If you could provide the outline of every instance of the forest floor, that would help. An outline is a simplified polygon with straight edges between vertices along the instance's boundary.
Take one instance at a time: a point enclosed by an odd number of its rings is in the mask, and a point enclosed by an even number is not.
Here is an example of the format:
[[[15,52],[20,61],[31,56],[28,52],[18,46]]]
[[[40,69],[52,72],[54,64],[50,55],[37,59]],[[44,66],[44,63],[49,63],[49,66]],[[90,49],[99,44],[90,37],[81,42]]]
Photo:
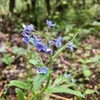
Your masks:
[[[54,71],[52,75],[53,75],[52,80],[54,80],[57,76],[62,74],[66,71],[73,70],[71,71],[75,72],[79,74],[75,74],[75,79],[77,80],[77,84],[79,84],[77,87],[78,89],[82,89],[81,88],[80,84],[83,84],[86,89],[91,89],[98,90],[100,93],[100,39],[92,35],[87,36],[83,41],[83,38],[80,42],[80,46],[74,49],[73,52],[66,53],[67,48],[63,53],[60,53],[58,57],[54,61],[53,67],[53,71]],[[26,78],[27,70],[31,67],[33,66],[29,64],[26,57],[28,56],[25,53],[20,55],[19,56],[14,54],[13,47],[16,46],[19,48],[26,48],[26,45],[22,40],[21,34],[6,34],[1,32],[0,35],[0,74],[0,98],[2,98],[1,100],[15,100],[15,87],[12,87],[7,90],[6,91],[6,86],[9,82],[11,80],[21,79],[25,79]],[[68,97],[68,100],[73,100],[74,96],[69,94],[65,94],[65,93],[63,94],[52,94],[50,95],[51,99],[49,100],[67,100]],[[83,73],[83,71],[78,71],[82,69],[82,65],[87,65],[88,68],[89,66],[90,73],[89,80],[86,80],[86,78]],[[94,100],[92,99],[91,99],[91,95],[87,95],[87,97],[83,100]],[[32,68],[32,72],[30,75],[30,76],[34,75],[36,69]],[[100,95],[99,95],[95,93],[93,95],[99,99],[96,100],[100,100]],[[48,57],[42,54],[40,55],[43,56],[44,56],[43,61],[45,62],[47,58]],[[83,78],[82,82],[79,81],[80,76],[82,78]],[[2,99],[4,98],[8,98],[6,99]],[[25,100],[28,100],[28,96],[27,99]],[[16,47],[15,49],[17,49]],[[93,67],[90,67],[91,66]]]

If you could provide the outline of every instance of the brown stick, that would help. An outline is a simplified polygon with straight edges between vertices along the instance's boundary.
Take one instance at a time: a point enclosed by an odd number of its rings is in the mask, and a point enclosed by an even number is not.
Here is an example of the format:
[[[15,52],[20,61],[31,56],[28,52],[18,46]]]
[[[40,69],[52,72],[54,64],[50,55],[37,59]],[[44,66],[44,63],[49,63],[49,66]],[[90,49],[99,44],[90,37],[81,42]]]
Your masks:
[[[63,97],[53,94],[50,94],[50,96],[56,98],[60,100],[75,100],[72,98],[70,99]]]

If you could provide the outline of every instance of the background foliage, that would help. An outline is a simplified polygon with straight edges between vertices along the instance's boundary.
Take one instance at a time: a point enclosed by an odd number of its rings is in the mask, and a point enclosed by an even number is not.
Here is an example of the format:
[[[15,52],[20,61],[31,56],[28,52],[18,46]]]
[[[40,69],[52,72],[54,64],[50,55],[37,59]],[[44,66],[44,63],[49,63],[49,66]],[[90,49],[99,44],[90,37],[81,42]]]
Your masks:
[[[100,43],[100,0],[0,0],[0,41],[1,43],[3,36],[1,35],[1,31],[4,35],[5,33],[4,40],[2,41],[6,41],[4,45],[0,47],[0,66],[6,66],[7,72],[6,72],[0,76],[1,80],[5,79],[5,73],[10,73],[8,70],[11,69],[11,76],[9,80],[9,75],[7,76],[8,78],[7,82],[12,79],[16,79],[15,75],[16,76],[16,74],[12,75],[12,70],[16,70],[12,67],[17,61],[17,66],[19,66],[17,70],[21,70],[22,72],[24,71],[20,69],[24,66],[25,76],[21,75],[17,76],[19,79],[24,76],[23,81],[26,77],[30,82],[33,75],[33,72],[30,67],[29,63],[38,66],[38,62],[39,62],[43,61],[38,56],[36,53],[33,53],[33,48],[29,46],[28,49],[25,44],[21,44],[21,39],[22,24],[32,24],[36,27],[34,28],[40,30],[46,30],[45,23],[46,19],[52,20],[55,24],[56,22],[56,27],[52,30],[54,30],[53,35],[58,36],[56,35],[61,35],[63,38],[63,43],[64,45],[67,40],[67,42],[77,33],[79,33],[77,37],[74,41],[74,48],[75,52],[71,53],[66,53],[66,49],[62,54],[60,54],[61,59],[58,59],[60,58],[54,60],[55,65],[54,66],[54,73],[55,71],[60,69],[63,73],[65,72],[61,70],[61,66],[65,66],[66,65],[71,66],[65,71],[68,71],[68,73],[72,73],[72,75],[76,80],[75,79],[76,83],[72,83],[69,87],[73,89],[81,91],[82,93],[86,95],[86,100],[89,98],[94,100],[94,98],[98,98],[96,100],[100,98],[98,95],[100,95],[100,84],[99,86],[100,80],[99,81],[100,69],[99,67],[100,63]],[[63,76],[58,75],[56,78],[51,80],[51,83],[55,84],[53,85],[55,86],[49,88],[51,92],[51,93],[56,92],[63,91],[61,86],[60,88],[60,84],[63,84]],[[16,92],[21,99],[23,99],[23,95],[22,90],[17,88]],[[55,91],[55,92],[51,89],[56,86],[59,86],[59,90],[57,87]],[[74,67],[75,65],[73,64],[68,64],[71,63],[75,63],[76,67]],[[19,84],[18,86],[20,87],[24,86]],[[1,64],[2,61],[4,65]],[[62,64],[63,61],[65,65]],[[9,35],[9,40],[8,37],[8,33]],[[14,37],[13,39],[13,35],[15,35]],[[11,84],[15,84],[14,82]],[[47,89],[47,93],[49,93],[48,91]],[[2,94],[0,91],[0,95]],[[21,35],[18,37],[16,36]],[[16,42],[19,41],[19,43]],[[75,92],[72,93],[75,94]],[[79,100],[81,100],[80,97]],[[11,48],[13,49],[8,49]]]

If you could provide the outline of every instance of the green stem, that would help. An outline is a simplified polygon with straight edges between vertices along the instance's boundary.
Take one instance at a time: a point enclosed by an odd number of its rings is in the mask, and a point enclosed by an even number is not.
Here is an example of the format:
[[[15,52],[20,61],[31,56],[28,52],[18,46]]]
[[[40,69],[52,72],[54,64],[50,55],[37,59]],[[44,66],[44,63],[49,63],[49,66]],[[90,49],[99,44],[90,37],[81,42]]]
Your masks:
[[[51,71],[53,66],[52,64],[53,60],[52,62],[53,58],[52,60],[52,55],[50,55],[50,69]]]
[[[48,35],[45,34],[48,32],[48,28],[44,33],[42,33],[36,30],[33,32],[36,34],[42,35],[44,38],[48,39]]]
[[[32,90],[31,90],[33,95],[34,95],[35,98],[36,96],[35,92],[32,85]]]
[[[66,48],[70,42],[74,40],[74,39],[77,35],[79,33],[76,33],[74,37],[65,45],[63,46],[59,49],[58,50],[54,55],[52,58],[53,61],[59,54],[61,52],[65,49],[66,49]],[[48,62],[48,61],[44,64],[46,65]]]
[[[40,96],[47,88],[50,82],[50,75],[49,73],[48,79],[46,85],[41,91],[38,95]]]
[[[50,82],[50,78],[51,74],[50,72],[49,74],[46,85],[45,86],[40,92],[38,95],[39,97],[48,87]],[[50,57],[50,70],[52,70],[52,66],[53,68],[52,63],[52,55],[48,56]]]

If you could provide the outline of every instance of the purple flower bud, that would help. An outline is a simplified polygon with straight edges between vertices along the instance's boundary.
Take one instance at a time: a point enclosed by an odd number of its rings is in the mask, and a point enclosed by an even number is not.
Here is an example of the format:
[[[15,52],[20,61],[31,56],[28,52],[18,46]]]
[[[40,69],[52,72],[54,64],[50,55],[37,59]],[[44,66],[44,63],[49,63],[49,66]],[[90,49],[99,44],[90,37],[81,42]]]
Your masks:
[[[43,42],[37,42],[35,45],[35,46],[38,50],[39,51],[45,51],[46,49],[45,43],[44,45]]]
[[[56,47],[60,47],[61,46],[61,42],[62,38],[60,35],[56,40]]]
[[[48,48],[47,48],[45,52],[48,54],[52,54],[52,49]]]
[[[52,21],[46,20],[46,24],[48,25],[48,28],[55,26],[57,24],[53,24]]]
[[[46,49],[46,47],[44,43],[40,41],[39,40],[36,35],[35,37],[34,35],[34,40],[33,41],[34,45],[38,50],[39,51],[45,51]]]
[[[27,26],[25,25],[23,25],[23,29],[24,28],[22,32],[22,35],[27,34],[28,35],[32,33],[32,31],[34,31],[33,25],[31,24]]]
[[[49,45],[51,46],[55,44],[55,42],[53,41],[49,41]]]
[[[37,44],[38,40],[37,36],[34,36],[34,41],[33,39],[34,46]]]
[[[29,36],[24,34],[23,36],[25,37],[22,39],[25,43],[29,43],[29,38],[30,40]]]
[[[73,43],[71,41],[68,45],[68,47],[72,52],[73,48]]]
[[[24,28],[22,32],[22,34],[24,38],[22,39],[25,43],[29,43],[29,39],[30,39],[29,35],[31,34],[34,29],[33,30],[33,25],[31,24],[27,26],[25,25],[23,25],[23,29]]]
[[[44,66],[43,66],[39,68],[38,72],[41,74],[46,74],[48,70],[48,68]]]

